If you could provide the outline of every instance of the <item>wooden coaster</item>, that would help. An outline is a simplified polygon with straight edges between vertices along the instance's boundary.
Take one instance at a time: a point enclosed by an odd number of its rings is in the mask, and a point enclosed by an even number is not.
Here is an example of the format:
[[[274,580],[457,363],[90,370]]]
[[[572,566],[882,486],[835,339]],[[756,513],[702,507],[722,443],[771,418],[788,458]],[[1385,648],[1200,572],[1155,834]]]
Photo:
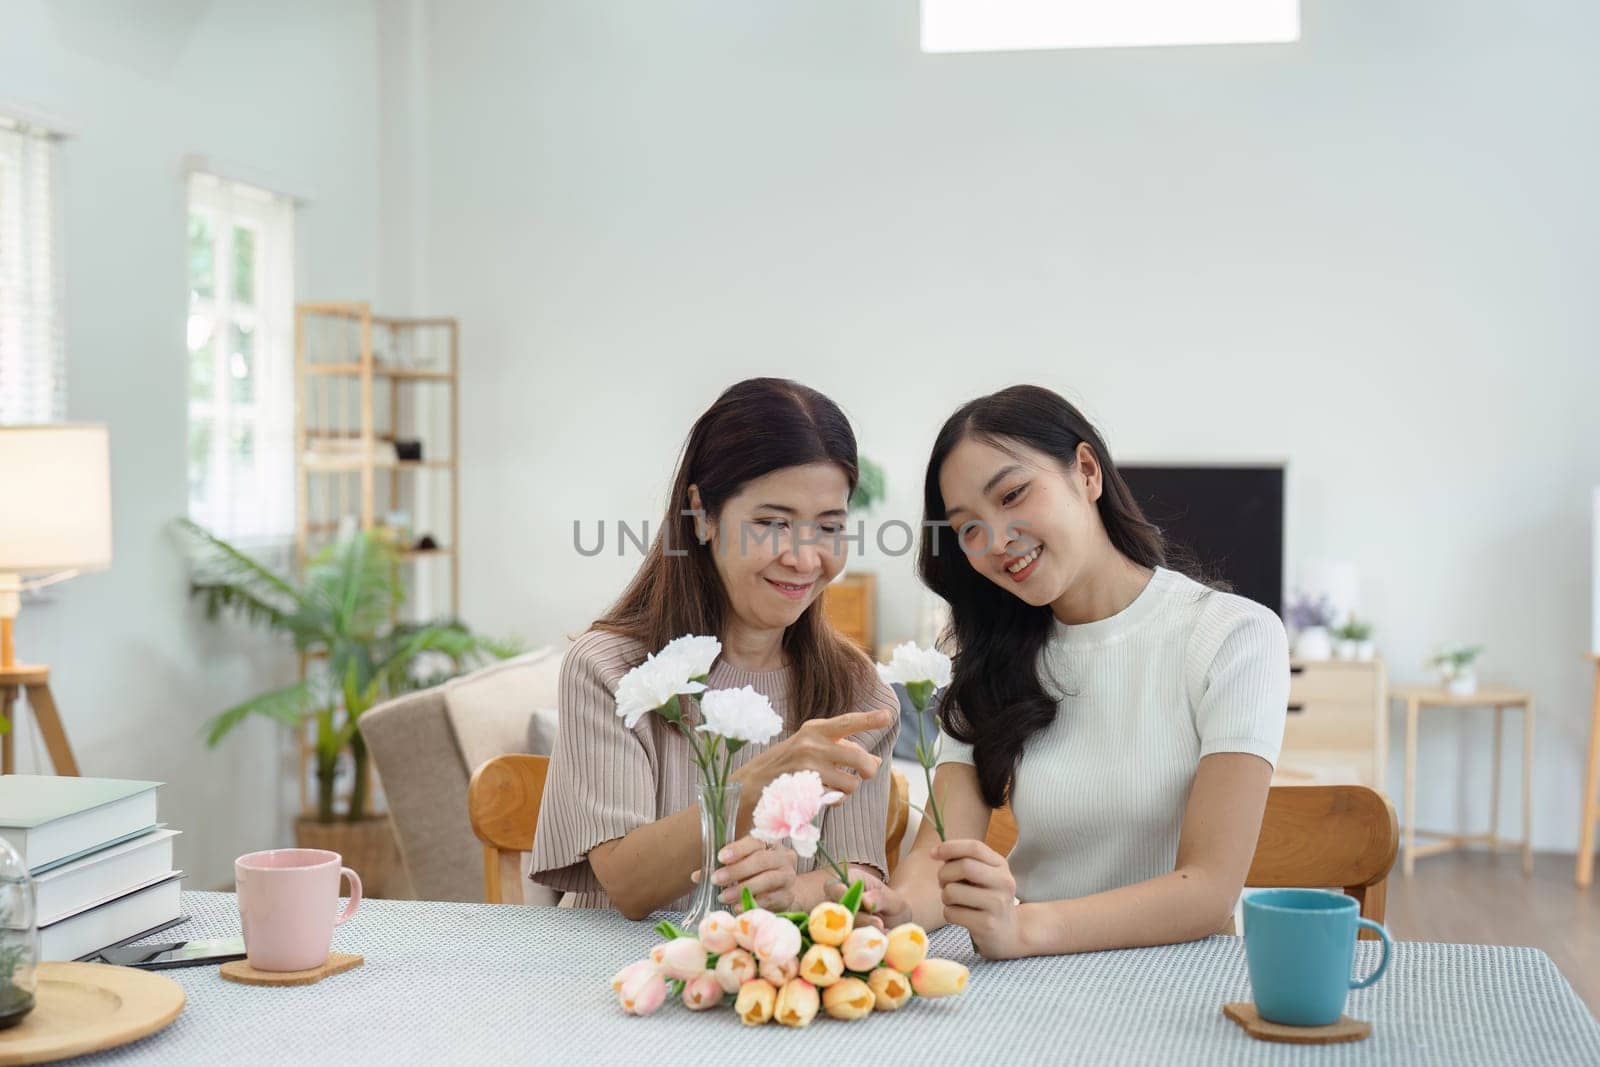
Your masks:
[[[1372,1031],[1370,1023],[1343,1016],[1334,1024],[1318,1027],[1299,1027],[1275,1023],[1262,1019],[1254,1003],[1228,1003],[1223,1006],[1223,1013],[1247,1032],[1253,1038],[1264,1041],[1297,1044],[1328,1044],[1358,1041],[1368,1037]]]
[[[243,984],[265,986],[297,986],[313,984],[327,977],[358,967],[364,963],[364,956],[352,954],[331,953],[326,962],[317,968],[290,972],[268,972],[255,969],[244,960],[232,961],[221,965],[220,974],[225,979]]]

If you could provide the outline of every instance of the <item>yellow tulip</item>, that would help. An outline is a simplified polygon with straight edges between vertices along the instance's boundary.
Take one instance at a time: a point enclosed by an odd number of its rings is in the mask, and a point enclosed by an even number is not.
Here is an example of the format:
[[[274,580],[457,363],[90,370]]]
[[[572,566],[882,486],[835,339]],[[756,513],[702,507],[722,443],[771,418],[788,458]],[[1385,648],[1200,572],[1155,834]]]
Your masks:
[[[868,984],[875,997],[875,1011],[896,1011],[910,1000],[913,992],[909,979],[901,973],[891,968],[884,967],[873,970],[870,974]]]
[[[756,1026],[765,1024],[771,1019],[776,1001],[777,991],[772,984],[762,979],[755,979],[741,986],[737,996],[735,1008],[743,1023],[748,1026]]]
[[[800,960],[799,976],[819,988],[828,988],[840,980],[845,968],[844,962],[838,949],[824,944],[814,944]]]
[[[808,920],[808,927],[811,939],[816,944],[838,947],[843,943],[852,930],[854,918],[851,912],[840,904],[832,902],[824,902],[817,905],[810,913]]]
[[[969,975],[967,967],[954,961],[942,959],[928,959],[917,966],[911,973],[911,983],[916,995],[927,998],[935,998],[959,994],[965,989]]]
[[[782,1025],[801,1029],[810,1024],[819,1010],[820,1000],[816,987],[804,980],[796,978],[786,983],[778,993],[773,1018]]]
[[[860,1019],[871,1013],[875,1003],[875,996],[866,982],[854,977],[844,977],[823,991],[822,996],[824,1008],[829,1016],[843,1020]]]
[[[927,957],[928,941],[926,932],[917,923],[904,923],[889,932],[884,961],[895,970],[908,974]]]

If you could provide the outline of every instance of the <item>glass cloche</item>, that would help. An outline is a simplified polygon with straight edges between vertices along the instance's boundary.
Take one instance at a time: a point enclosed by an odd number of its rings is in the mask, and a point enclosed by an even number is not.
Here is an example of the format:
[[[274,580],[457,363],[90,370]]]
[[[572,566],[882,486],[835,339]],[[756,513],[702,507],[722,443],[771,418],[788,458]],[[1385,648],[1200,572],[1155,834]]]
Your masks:
[[[36,967],[39,951],[36,917],[34,884],[20,855],[4,838],[0,838],[0,1029],[16,1025],[33,1009],[35,1000]]]

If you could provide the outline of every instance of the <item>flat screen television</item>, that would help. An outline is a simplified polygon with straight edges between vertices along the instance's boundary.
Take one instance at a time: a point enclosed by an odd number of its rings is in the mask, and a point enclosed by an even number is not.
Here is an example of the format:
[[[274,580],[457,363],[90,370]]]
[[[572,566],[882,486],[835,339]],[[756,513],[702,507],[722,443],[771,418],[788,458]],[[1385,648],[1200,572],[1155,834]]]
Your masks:
[[[1169,543],[1183,547],[1213,576],[1230,583],[1234,592],[1260,603],[1281,615],[1283,590],[1284,470],[1282,465],[1232,465],[1220,466],[1131,464],[1118,467],[1148,519],[1160,527]]]

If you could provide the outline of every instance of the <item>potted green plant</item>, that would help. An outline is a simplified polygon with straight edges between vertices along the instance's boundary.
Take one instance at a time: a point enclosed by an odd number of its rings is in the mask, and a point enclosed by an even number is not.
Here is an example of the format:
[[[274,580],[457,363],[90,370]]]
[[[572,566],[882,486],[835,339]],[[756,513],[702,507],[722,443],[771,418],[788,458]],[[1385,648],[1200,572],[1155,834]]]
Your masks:
[[[308,665],[300,681],[253,697],[216,715],[207,725],[207,746],[216,747],[242,720],[261,715],[297,729],[313,725],[317,809],[296,820],[297,845],[341,851],[347,863],[381,886],[385,863],[394,862],[387,815],[370,811],[370,759],[357,725],[363,712],[402,693],[435,685],[485,660],[513,655],[515,647],[477,635],[458,620],[399,621],[404,595],[399,552],[382,531],[358,531],[331,544],[308,561],[299,580],[278,573],[192,521],[180,520],[178,527],[188,545],[194,565],[190,593],[204,602],[208,619],[231,614],[287,637]],[[350,767],[350,789],[342,804],[335,787],[342,762]]]
[[[1440,649],[1428,660],[1428,665],[1437,671],[1442,682],[1450,693],[1458,695],[1469,695],[1477,691],[1476,660],[1483,650],[1483,645],[1455,645]]]
[[[1372,640],[1373,627],[1371,623],[1360,619],[1352,615],[1349,620],[1334,630],[1336,657],[1344,660],[1371,661],[1375,654],[1375,646]]]

